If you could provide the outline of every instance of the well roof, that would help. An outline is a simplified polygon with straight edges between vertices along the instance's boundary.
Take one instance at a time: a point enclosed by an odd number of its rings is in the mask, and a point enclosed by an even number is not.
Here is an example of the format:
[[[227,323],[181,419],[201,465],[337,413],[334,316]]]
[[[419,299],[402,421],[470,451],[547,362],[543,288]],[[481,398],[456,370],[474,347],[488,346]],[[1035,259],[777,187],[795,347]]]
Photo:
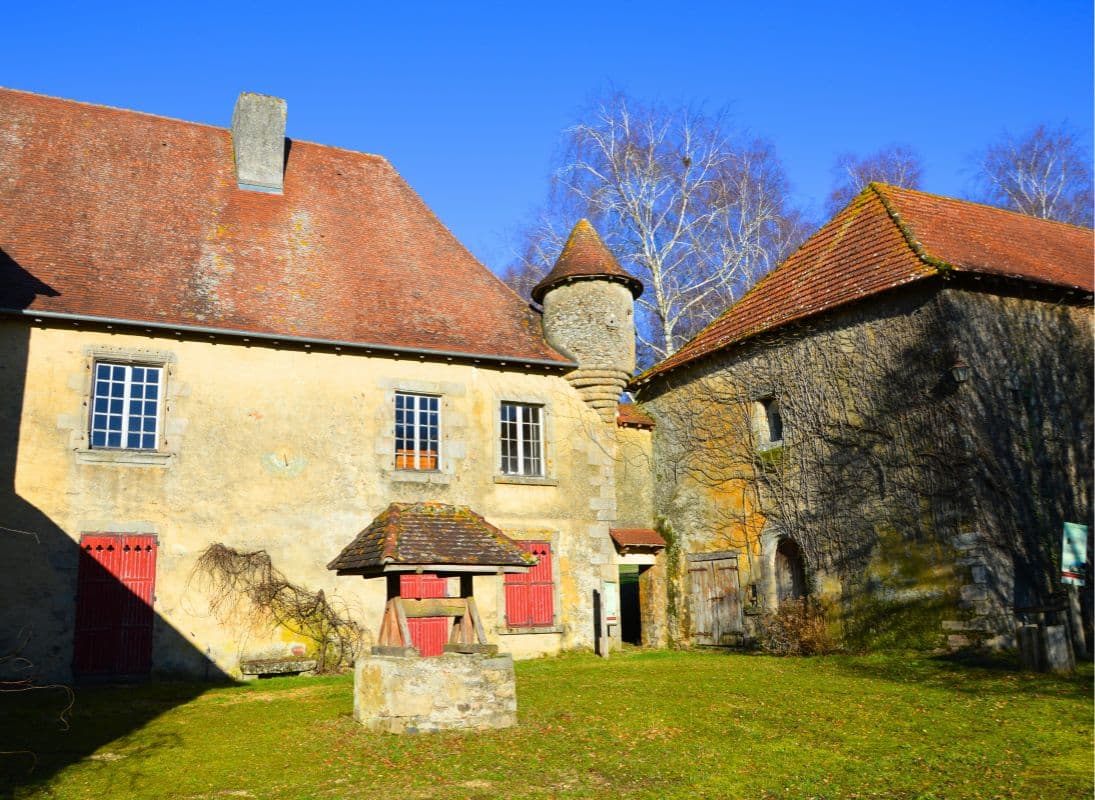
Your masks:
[[[769,275],[682,348],[632,381],[636,387],[658,376],[748,338],[894,288],[947,272],[989,275],[1091,293],[1095,244],[1091,229],[1040,219],[992,207],[880,184],[871,184]]]
[[[623,269],[588,220],[582,219],[574,227],[552,270],[531,291],[532,300],[541,304],[547,291],[555,286],[569,281],[600,278],[623,283],[632,293],[636,299],[644,292],[642,283]]]
[[[416,565],[483,567],[483,571],[509,567],[527,568],[536,564],[538,559],[524,551],[511,539],[468,507],[434,503],[392,503],[358,534],[327,567],[341,574],[380,575],[386,567]]]
[[[543,338],[538,315],[463,247],[384,158],[296,140],[288,146],[283,194],[269,194],[237,188],[230,130],[0,88],[0,308],[275,336],[298,337],[389,349],[405,348],[569,365]]]

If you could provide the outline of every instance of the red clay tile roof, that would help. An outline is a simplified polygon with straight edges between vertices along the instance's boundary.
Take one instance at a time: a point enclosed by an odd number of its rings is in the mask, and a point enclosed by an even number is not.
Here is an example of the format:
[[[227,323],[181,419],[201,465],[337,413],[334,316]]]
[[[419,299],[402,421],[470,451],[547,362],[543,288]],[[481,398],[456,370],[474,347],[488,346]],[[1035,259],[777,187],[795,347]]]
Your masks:
[[[290,143],[283,195],[240,190],[236,183],[230,130],[0,88],[0,307],[362,344],[570,364],[544,341],[538,316],[461,245],[384,158],[298,141]]]
[[[575,226],[553,268],[531,291],[532,300],[541,304],[544,294],[552,287],[569,281],[593,278],[605,278],[620,282],[627,286],[636,299],[643,293],[643,286],[641,282],[623,270],[588,220],[582,219]]]
[[[643,547],[648,548],[664,548],[666,543],[662,536],[652,529],[634,529],[612,528],[609,533],[619,548]]]
[[[617,410],[616,422],[619,427],[633,427],[651,429],[655,427],[655,421],[638,407],[632,403],[619,403]]]
[[[393,503],[371,522],[327,567],[341,574],[380,575],[387,565],[427,565],[482,566],[486,572],[499,567],[525,568],[536,565],[537,559],[519,548],[512,540],[469,508],[436,503]]]
[[[871,184],[784,262],[682,348],[632,381],[632,387],[754,335],[857,301],[883,291],[949,271],[1001,276],[1088,292],[1093,291],[1093,263],[1095,259],[1095,234],[1089,229],[1043,220],[996,208],[879,184]]]

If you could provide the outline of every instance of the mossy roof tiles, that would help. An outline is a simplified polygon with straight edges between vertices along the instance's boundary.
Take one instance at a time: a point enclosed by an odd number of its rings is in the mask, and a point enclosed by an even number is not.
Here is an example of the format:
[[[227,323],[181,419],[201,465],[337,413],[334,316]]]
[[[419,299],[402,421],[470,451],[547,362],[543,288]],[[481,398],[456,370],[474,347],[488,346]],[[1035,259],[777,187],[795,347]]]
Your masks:
[[[618,426],[651,429],[655,428],[655,421],[647,414],[632,403],[619,403],[617,409],[617,414],[616,421]]]
[[[664,548],[666,543],[663,537],[655,530],[642,528],[612,528],[609,533],[617,546],[624,549],[636,547],[647,548]]]
[[[538,316],[462,246],[383,157],[293,140],[287,152],[283,195],[240,190],[236,183],[230,130],[0,88],[0,308],[34,311],[339,342],[570,364],[544,340]]]
[[[440,565],[483,567],[485,571],[500,567],[527,567],[535,565],[536,558],[520,549],[511,539],[468,507],[434,503],[392,503],[367,526],[327,567],[340,573],[375,575],[380,574],[386,566]]]
[[[633,387],[743,340],[869,297],[878,293],[949,271],[998,276],[1092,293],[1095,240],[1090,229],[1039,219],[1002,209],[873,183],[811,237],[782,264],[674,354],[647,370],[631,382]]]

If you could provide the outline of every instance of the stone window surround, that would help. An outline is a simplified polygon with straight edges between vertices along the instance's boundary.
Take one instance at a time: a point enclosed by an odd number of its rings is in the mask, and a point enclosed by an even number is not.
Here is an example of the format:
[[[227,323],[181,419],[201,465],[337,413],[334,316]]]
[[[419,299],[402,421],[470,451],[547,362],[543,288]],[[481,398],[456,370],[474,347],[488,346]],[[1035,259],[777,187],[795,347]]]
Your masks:
[[[750,421],[757,452],[781,447],[784,442],[784,423],[781,405],[778,396],[773,392],[765,392],[753,398],[750,410],[751,417]],[[779,421],[780,433],[779,438],[772,439],[772,422],[773,410]]]
[[[390,482],[449,485],[466,453],[466,423],[453,406],[453,399],[466,397],[466,386],[461,383],[404,378],[382,378],[376,384],[384,394],[377,416],[378,436],[375,451],[382,476]],[[438,468],[433,470],[402,469],[395,466],[395,394],[413,394],[439,397],[439,441]]]
[[[178,452],[179,438],[186,423],[171,418],[179,391],[176,375],[177,358],[174,352],[124,346],[102,345],[87,345],[83,351],[83,369],[79,379],[82,406],[77,425],[60,425],[71,429],[76,464],[111,464],[131,466],[169,467]],[[94,448],[90,447],[91,401],[93,396],[95,365],[100,362],[162,367],[159,447],[156,451],[119,448]]]
[[[424,452],[428,458],[432,455],[437,467],[399,466],[400,456],[398,437],[396,437],[396,451],[393,468],[402,471],[427,472],[438,472],[442,461],[442,443],[445,431],[442,416],[442,396],[438,394],[397,390],[394,394],[393,401],[398,406],[401,397],[405,402],[403,427],[411,429],[410,438],[412,442],[417,442],[425,450],[419,449],[416,454],[416,461],[421,459]],[[437,432],[435,437],[420,438],[424,428],[429,428],[421,417],[433,412],[422,408],[421,400],[436,400]],[[410,414],[411,423],[405,422]],[[393,421],[393,432],[396,425]],[[395,412],[398,417],[398,407]]]
[[[503,530],[505,534],[517,542],[547,542],[552,555],[552,579],[553,589],[552,593],[554,624],[550,626],[524,627],[507,627],[506,622],[505,578],[499,574],[497,582],[497,601],[498,617],[495,632],[500,635],[551,634],[559,634],[564,632],[564,626],[559,624],[561,603],[560,589],[561,585],[560,562],[558,544],[560,535],[555,530]]]
[[[555,422],[549,398],[541,394],[525,392],[508,392],[496,398],[493,407],[494,426],[493,457],[494,483],[499,484],[508,484],[542,486],[558,486],[558,481],[555,471]],[[538,406],[542,408],[541,421],[543,442],[542,451],[543,474],[539,476],[530,476],[514,475],[503,473],[501,468],[502,452],[501,408],[503,403],[512,403]]]

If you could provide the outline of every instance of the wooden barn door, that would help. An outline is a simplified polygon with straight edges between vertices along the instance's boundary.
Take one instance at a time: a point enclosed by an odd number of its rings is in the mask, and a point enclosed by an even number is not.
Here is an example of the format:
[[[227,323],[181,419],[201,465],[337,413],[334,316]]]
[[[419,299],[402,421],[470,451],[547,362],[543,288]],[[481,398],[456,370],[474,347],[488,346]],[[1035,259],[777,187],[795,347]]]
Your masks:
[[[698,645],[732,645],[740,643],[743,627],[736,553],[723,551],[717,553],[691,554],[687,556],[690,606],[692,617],[692,633],[694,643]]]
[[[422,618],[409,618],[407,622],[413,645],[423,657],[441,655],[445,644],[448,642],[452,620],[448,617],[426,617]],[[413,599],[442,598],[447,597],[448,579],[432,574],[401,574],[400,579],[400,597]]]
[[[153,613],[157,547],[155,537],[119,534],[87,534],[81,537],[78,579],[73,671],[80,676],[114,676],[147,675],[151,668]]]

